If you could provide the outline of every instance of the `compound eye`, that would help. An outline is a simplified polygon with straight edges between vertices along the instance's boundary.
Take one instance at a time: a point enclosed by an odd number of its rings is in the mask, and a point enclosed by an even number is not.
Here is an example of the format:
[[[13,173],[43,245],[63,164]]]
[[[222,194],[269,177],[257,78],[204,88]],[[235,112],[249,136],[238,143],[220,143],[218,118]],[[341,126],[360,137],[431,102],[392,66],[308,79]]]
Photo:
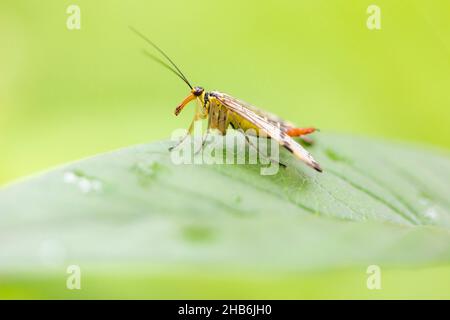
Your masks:
[[[193,91],[194,95],[198,96],[202,94],[204,90],[202,87],[195,87]]]

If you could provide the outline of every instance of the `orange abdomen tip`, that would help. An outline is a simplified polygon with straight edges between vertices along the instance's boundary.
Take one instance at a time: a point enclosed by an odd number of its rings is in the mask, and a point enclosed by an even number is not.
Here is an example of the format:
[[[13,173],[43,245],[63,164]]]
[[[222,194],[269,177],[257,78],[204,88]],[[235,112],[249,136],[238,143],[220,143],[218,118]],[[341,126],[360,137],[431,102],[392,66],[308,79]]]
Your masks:
[[[317,129],[310,127],[312,128],[291,128],[286,131],[287,134],[292,137],[298,137],[296,136],[306,135],[314,132]]]

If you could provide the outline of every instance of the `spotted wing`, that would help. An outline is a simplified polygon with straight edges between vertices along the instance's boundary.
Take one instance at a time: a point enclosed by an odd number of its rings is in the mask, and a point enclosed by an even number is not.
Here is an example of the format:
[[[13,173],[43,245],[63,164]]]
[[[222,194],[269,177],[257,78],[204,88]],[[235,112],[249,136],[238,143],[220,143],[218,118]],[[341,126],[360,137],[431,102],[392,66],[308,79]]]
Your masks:
[[[274,118],[269,119],[263,115],[264,111],[259,114],[254,110],[260,110],[227,94],[219,92],[212,92],[212,95],[217,98],[220,102],[232,111],[252,123],[270,137],[275,140],[301,160],[319,172],[322,171],[319,164],[314,159],[311,154],[289,136],[285,132]]]
[[[288,131],[288,130],[296,127],[294,124],[274,114],[258,108],[248,103],[230,96],[228,94],[222,93],[223,95],[235,100],[236,102],[240,104],[244,107],[252,111],[267,121],[275,125],[281,129],[284,132]]]

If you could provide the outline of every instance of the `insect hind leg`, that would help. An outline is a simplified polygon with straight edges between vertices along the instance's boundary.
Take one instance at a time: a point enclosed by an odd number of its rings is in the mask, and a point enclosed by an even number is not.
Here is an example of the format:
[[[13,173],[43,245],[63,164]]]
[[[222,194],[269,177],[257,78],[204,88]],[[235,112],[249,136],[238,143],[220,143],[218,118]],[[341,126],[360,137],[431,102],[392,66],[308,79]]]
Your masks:
[[[271,158],[272,157],[267,157],[267,156],[261,153],[257,146],[255,146],[250,140],[249,138],[245,133],[244,136],[248,145],[257,151],[258,154],[262,157],[269,160],[271,162],[275,164],[277,164],[284,168],[288,167],[284,164]]]

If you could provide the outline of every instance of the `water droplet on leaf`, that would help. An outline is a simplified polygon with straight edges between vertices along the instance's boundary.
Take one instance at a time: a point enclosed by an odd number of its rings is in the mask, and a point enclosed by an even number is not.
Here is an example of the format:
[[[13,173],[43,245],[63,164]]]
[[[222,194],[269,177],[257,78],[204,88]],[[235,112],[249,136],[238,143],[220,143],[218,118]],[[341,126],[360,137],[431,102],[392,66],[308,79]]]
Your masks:
[[[70,184],[78,187],[83,193],[98,192],[102,191],[102,182],[94,178],[85,175],[79,171],[66,171],[63,176],[63,180],[66,184]]]

